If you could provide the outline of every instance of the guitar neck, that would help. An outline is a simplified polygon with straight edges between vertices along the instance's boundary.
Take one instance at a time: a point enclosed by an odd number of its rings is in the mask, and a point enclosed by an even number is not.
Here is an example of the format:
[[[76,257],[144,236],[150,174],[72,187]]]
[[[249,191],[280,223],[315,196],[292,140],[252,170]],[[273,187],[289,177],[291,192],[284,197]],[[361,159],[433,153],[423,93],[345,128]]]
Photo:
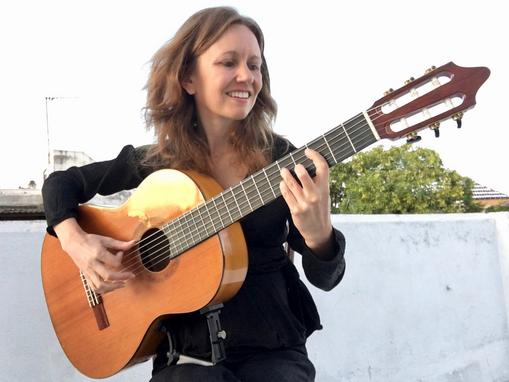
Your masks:
[[[306,148],[310,148],[320,153],[331,167],[350,157],[380,139],[367,112],[359,114],[298,149],[288,154],[245,179],[237,185],[229,188],[217,195],[180,216],[176,219],[162,227],[163,232],[167,235],[174,244],[171,257],[177,256],[195,245],[208,238],[257,209],[271,202],[280,196],[279,184],[281,180],[280,169],[286,168],[293,172],[296,165],[301,163],[313,177],[316,170],[312,162],[304,153]]]

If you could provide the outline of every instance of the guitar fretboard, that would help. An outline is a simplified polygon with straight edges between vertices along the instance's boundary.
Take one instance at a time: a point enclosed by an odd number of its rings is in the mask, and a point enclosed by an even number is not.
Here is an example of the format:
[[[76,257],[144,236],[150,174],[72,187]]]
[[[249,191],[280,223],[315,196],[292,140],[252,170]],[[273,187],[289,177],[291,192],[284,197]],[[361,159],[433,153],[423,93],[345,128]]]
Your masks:
[[[302,164],[313,177],[316,170],[311,160],[304,155],[305,148],[310,148],[320,153],[331,167],[346,159],[370,145],[379,139],[369,117],[365,113],[360,113],[353,118],[329,131],[300,148],[288,154],[259,171],[249,176],[237,185],[227,189],[214,197],[199,205],[162,227],[163,232],[167,235],[172,245],[170,258],[175,257],[208,238],[257,209],[271,202],[281,195],[279,185],[281,181],[280,170],[286,168],[293,172],[296,164]]]

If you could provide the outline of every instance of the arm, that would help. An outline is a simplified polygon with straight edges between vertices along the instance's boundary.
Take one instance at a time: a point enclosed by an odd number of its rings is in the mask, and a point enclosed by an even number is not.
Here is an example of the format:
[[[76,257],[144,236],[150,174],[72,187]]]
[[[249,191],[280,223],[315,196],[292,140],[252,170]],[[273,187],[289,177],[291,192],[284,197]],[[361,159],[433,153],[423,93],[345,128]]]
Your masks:
[[[290,220],[289,229],[287,240],[291,248],[302,255],[302,265],[307,279],[315,286],[323,290],[328,291],[332,289],[340,283],[344,275],[346,266],[344,256],[345,249],[346,245],[344,235],[338,230],[333,227],[331,232],[332,240],[332,249],[327,255],[327,259],[325,259],[307,246],[305,240],[295,226],[292,220]]]
[[[345,242],[344,237],[339,231],[333,229],[330,216],[329,177],[328,165],[323,157],[313,150],[307,149],[306,154],[313,162],[316,168],[316,174],[313,179],[301,164],[295,166],[295,172],[298,178],[299,183],[286,168],[281,170],[282,181],[280,185],[281,193],[288,205],[291,215],[289,239],[289,243],[295,250],[303,255],[303,265],[307,278],[316,286],[325,290],[329,290],[339,283],[343,276],[345,268],[344,255]]]
[[[54,226],[66,219],[77,217],[78,205],[87,201],[97,194],[108,195],[122,190],[136,188],[143,178],[138,162],[143,154],[143,150],[137,150],[130,146],[125,146],[116,158],[112,160],[94,163],[79,167],[72,167],[65,171],[57,171],[51,174],[43,184],[42,192],[45,214],[48,225],[47,232],[55,236]]]
[[[96,193],[109,194],[122,190],[136,187],[142,181],[138,164],[142,152],[137,151],[131,146],[125,146],[117,158],[109,161],[99,162],[80,167],[73,167],[65,171],[59,171],[50,175],[42,187],[43,199],[48,225],[48,233],[58,236],[62,247],[69,255],[77,266],[81,270],[96,292],[105,293],[123,286],[134,274],[120,271],[123,253],[134,245],[134,241],[124,242],[98,235],[89,234],[81,229],[76,219],[78,212],[78,205],[92,198]]]

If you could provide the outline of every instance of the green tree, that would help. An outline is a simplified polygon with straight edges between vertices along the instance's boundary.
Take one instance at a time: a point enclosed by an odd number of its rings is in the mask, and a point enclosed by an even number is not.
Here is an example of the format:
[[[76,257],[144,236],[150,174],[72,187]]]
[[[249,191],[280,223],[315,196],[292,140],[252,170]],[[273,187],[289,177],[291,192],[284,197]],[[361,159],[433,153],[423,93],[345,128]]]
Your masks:
[[[455,171],[445,169],[438,154],[431,149],[415,148],[409,144],[385,150],[380,146],[366,152],[357,154],[351,161],[339,164],[332,169],[330,181],[332,212],[376,214],[391,213],[399,214],[408,213],[436,213],[467,212],[478,211],[479,207],[472,201],[472,188],[474,183],[471,179],[461,176]]]

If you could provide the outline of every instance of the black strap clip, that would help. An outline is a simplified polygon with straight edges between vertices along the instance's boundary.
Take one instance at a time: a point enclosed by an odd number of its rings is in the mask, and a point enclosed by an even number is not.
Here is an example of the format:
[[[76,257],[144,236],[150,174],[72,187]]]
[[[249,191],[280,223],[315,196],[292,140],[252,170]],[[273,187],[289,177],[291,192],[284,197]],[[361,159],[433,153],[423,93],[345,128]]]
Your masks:
[[[222,361],[226,358],[224,343],[227,335],[225,330],[221,326],[221,322],[219,316],[220,312],[223,307],[222,303],[214,305],[205,307],[200,310],[200,314],[205,315],[207,322],[209,332],[209,336],[211,347],[211,361],[214,365]]]

